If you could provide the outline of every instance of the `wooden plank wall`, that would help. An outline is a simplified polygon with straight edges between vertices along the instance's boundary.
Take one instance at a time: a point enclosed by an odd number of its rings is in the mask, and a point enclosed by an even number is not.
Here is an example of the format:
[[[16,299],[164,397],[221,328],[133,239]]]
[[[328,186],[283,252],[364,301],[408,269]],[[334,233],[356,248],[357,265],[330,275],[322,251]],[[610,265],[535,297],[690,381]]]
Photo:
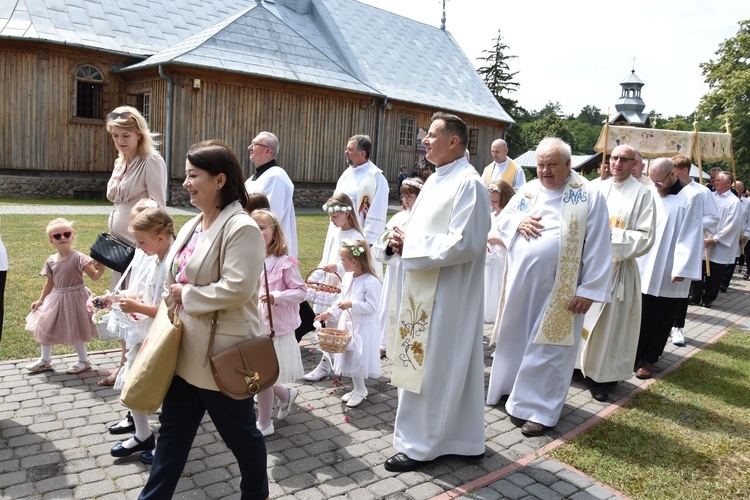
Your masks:
[[[234,149],[247,177],[254,170],[246,148],[258,132],[265,130],[275,133],[281,141],[279,161],[296,183],[334,183],[346,166],[344,152],[347,139],[358,133],[370,134],[377,148],[378,109],[383,99],[361,94],[306,86],[268,79],[199,70],[176,72],[166,68],[174,83],[172,158],[170,172],[174,179],[183,178],[185,153],[191,144],[207,139],[223,139]],[[0,97],[0,168],[22,170],[105,173],[111,171],[117,152],[105,128],[104,119],[74,119],[75,72],[81,65],[92,64],[104,74],[103,115],[121,104],[135,104],[137,93],[151,93],[151,130],[161,134],[160,140],[165,142],[167,83],[154,68],[138,72],[112,73],[112,67],[126,63],[123,58],[97,52],[49,45],[12,42],[0,47],[0,77],[4,91]],[[415,129],[428,128],[433,109],[404,103],[394,103],[392,109],[381,108],[378,162],[390,182],[395,182],[401,163],[411,169],[416,159],[415,150],[398,149],[400,116],[415,117]],[[471,162],[480,168],[490,161],[490,143],[502,134],[502,123],[464,116],[470,128],[479,128],[479,155]],[[200,89],[193,89],[193,80],[201,79]],[[156,147],[166,157],[165,145]]]
[[[116,151],[104,127],[104,120],[76,119],[73,115],[75,88],[74,73],[82,64],[91,64],[101,70],[104,76],[103,108],[105,112],[123,93],[123,87],[119,78],[111,76],[109,72],[113,65],[123,63],[121,59],[101,53],[76,51],[42,44],[20,44],[9,42],[0,47],[0,80],[3,88],[0,99],[0,168],[48,171],[105,172],[111,170]]]

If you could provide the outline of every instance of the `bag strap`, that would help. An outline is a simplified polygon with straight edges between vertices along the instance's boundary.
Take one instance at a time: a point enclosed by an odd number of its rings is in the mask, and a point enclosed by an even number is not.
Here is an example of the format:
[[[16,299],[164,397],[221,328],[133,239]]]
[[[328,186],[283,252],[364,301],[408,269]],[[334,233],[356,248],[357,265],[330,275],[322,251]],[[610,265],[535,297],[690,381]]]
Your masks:
[[[266,291],[266,298],[267,296],[266,302],[268,313],[269,320],[269,324],[271,332],[268,336],[273,339],[275,337],[275,333],[273,325],[272,313],[272,309],[271,305],[269,301],[270,294],[267,273],[266,265],[264,260],[263,270],[264,272],[264,276]]]
[[[125,278],[131,269],[133,265],[134,259],[131,259],[131,260],[126,269],[121,275],[115,287],[112,292],[114,293],[116,291],[121,291],[120,288]]]

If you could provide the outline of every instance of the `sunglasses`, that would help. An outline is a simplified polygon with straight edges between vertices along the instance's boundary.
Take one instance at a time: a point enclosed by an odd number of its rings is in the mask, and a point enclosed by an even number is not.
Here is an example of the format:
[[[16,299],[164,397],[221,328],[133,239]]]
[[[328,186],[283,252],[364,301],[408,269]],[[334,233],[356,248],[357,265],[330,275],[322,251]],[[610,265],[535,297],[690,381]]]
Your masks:
[[[129,112],[123,112],[119,113],[113,112],[106,116],[108,120],[113,121],[118,119],[122,119],[125,120],[131,117],[133,113]]]
[[[62,233],[56,233],[51,235],[54,239],[59,241],[63,238],[61,237],[70,238],[72,235],[72,231],[66,231]]]

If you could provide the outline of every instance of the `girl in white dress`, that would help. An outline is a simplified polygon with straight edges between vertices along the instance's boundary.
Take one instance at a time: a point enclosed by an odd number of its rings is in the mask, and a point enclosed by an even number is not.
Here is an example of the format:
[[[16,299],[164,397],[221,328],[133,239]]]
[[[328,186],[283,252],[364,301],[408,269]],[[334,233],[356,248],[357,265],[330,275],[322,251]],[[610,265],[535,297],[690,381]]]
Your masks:
[[[381,360],[385,358],[389,338],[393,338],[399,312],[399,304],[402,293],[404,274],[399,254],[394,254],[387,259],[385,254],[388,244],[388,238],[394,227],[399,227],[402,231],[406,228],[411,214],[411,210],[423,185],[423,180],[420,176],[403,179],[400,190],[400,197],[402,201],[402,210],[394,215],[386,225],[386,230],[382,233],[377,242],[372,248],[373,257],[378,261],[387,264],[383,283],[379,316],[381,331],[379,348]]]
[[[331,197],[323,206],[323,210],[327,212],[335,229],[328,231],[321,260],[316,271],[311,274],[310,278],[311,282],[321,282],[338,287],[342,286],[339,277],[345,273],[339,254],[343,240],[348,239],[364,238],[354,210],[353,203],[350,197],[344,193],[338,193]],[[332,373],[332,364],[329,354],[323,352],[322,359],[315,369],[305,375],[304,379],[308,381],[319,381]],[[309,298],[313,304],[313,309],[316,314],[322,313],[332,303],[324,301],[328,297],[317,295],[313,292]],[[329,328],[337,328],[337,319],[331,319],[325,326]]]
[[[500,213],[515,193],[513,187],[504,180],[498,180],[491,183],[488,187],[490,202],[492,211],[491,218],[491,227],[488,235],[488,239],[485,274],[484,317],[484,323],[495,323],[503,288],[503,279],[506,257],[506,250],[501,241],[497,227]]]
[[[327,321],[340,318],[341,328],[350,332],[351,337],[346,351],[335,356],[335,374],[352,377],[353,390],[343,395],[342,399],[348,407],[356,407],[367,397],[368,393],[365,383],[365,378],[381,376],[381,369],[378,351],[379,335],[380,331],[379,326],[378,315],[381,292],[381,284],[372,265],[369,247],[366,240],[362,239],[344,240],[339,252],[342,265],[346,273],[343,279],[341,298],[323,313],[316,317],[316,321]]]

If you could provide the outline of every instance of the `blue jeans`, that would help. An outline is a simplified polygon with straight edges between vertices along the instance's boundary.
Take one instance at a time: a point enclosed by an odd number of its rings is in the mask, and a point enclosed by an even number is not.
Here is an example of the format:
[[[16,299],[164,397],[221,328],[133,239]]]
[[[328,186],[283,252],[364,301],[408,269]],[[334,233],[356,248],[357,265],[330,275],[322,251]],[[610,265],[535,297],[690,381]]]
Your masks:
[[[234,400],[216,391],[201,389],[190,384],[179,376],[175,376],[164,400],[160,420],[161,427],[154,460],[148,481],[138,499],[160,500],[172,497],[185,465],[201,420],[207,410],[220,435],[237,460],[241,474],[241,499],[246,500],[266,499],[269,493],[266,469],[267,463],[266,447],[262,435],[255,425],[254,399]]]

